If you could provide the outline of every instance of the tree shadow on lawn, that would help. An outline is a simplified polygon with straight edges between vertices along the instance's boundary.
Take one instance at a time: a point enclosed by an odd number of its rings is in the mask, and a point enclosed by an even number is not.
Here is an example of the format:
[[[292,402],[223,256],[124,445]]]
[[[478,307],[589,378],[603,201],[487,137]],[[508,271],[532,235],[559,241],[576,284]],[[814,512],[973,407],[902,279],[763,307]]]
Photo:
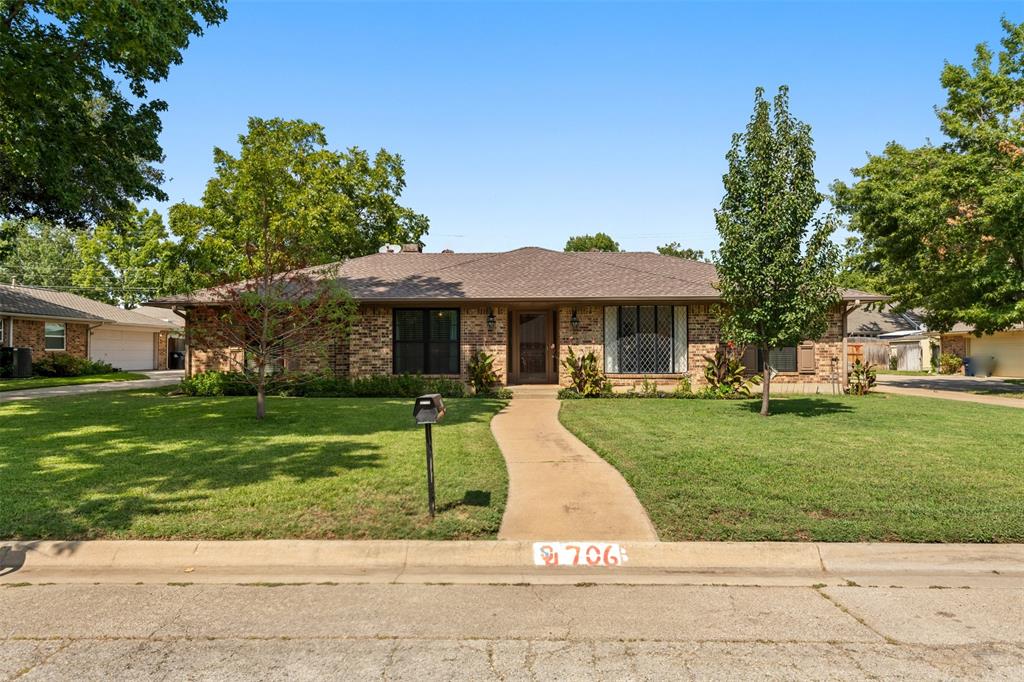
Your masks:
[[[786,414],[801,417],[815,417],[854,412],[853,408],[847,403],[816,396],[797,397],[782,396],[771,399],[770,410],[770,415],[782,415]],[[759,413],[761,408],[761,400],[745,401],[738,408],[754,413]]]
[[[423,432],[413,423],[411,402],[364,399],[271,399],[266,422],[254,420],[254,398],[204,399],[121,395],[100,399],[47,399],[0,412],[0,446],[11,503],[0,515],[0,536],[28,538],[76,538],[106,536],[131,529],[138,519],[188,513],[198,509],[219,491],[285,478],[300,482],[344,476],[346,471],[387,468],[383,450],[396,438],[415,438]],[[453,405],[444,422],[453,425],[489,420],[496,406],[481,400],[472,405]]]

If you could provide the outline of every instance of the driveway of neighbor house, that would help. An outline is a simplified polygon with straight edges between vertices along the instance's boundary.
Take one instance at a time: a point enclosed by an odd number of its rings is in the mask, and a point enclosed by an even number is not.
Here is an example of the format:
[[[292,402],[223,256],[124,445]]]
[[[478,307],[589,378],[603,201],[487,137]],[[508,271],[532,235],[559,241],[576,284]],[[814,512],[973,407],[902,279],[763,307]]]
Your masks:
[[[919,376],[911,376],[878,374],[876,390],[887,393],[942,398],[968,402],[1024,408],[1024,385],[1008,382],[998,377],[975,377],[959,375]]]
[[[491,430],[505,458],[509,474],[509,497],[498,538],[511,540],[657,540],[656,531],[632,489],[615,469],[565,429],[558,420],[559,404],[556,386],[517,387],[513,400],[492,419]]]
[[[164,370],[160,371],[140,372],[146,375],[148,379],[125,382],[108,382],[92,384],[72,385],[9,391],[0,393],[0,403],[19,400],[76,395],[108,391],[118,391],[155,388],[169,386],[179,383],[184,376],[184,372],[179,370]]]

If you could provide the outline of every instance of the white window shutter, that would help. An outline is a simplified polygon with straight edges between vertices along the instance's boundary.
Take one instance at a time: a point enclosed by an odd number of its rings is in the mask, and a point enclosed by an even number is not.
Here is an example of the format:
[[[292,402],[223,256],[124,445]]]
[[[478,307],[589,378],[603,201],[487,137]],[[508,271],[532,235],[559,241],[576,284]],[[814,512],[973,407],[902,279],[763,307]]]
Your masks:
[[[609,306],[604,308],[604,346],[605,372],[613,374],[619,372],[618,333],[618,306]]]
[[[683,373],[688,371],[688,351],[687,328],[687,306],[674,306],[674,371],[677,373]]]

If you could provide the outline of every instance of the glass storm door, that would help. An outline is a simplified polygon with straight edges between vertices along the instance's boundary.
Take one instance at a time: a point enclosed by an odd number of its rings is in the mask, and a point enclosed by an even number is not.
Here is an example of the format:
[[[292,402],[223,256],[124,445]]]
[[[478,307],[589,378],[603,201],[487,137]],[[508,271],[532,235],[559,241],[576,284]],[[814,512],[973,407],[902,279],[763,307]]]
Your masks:
[[[518,313],[519,339],[519,380],[524,383],[546,383],[548,379],[548,369],[547,365],[548,351],[548,315],[544,312]]]

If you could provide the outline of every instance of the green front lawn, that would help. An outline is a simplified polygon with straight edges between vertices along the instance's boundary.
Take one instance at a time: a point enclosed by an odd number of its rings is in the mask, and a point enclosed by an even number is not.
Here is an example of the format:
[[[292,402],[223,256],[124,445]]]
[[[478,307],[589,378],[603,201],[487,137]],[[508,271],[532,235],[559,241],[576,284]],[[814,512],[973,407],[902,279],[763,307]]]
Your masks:
[[[622,472],[648,511],[662,540],[784,540],[958,542],[1024,542],[1024,411],[1013,408],[922,398],[878,394],[865,397],[792,397],[773,400],[774,415],[766,419],[756,414],[760,403],[696,400],[581,400],[562,403],[561,422]]]
[[[500,523],[508,490],[505,463],[489,431],[489,421],[503,402],[477,399],[450,400],[444,422],[434,428],[438,515],[432,522],[427,512],[423,429],[412,422],[410,400],[268,398],[268,418],[262,423],[254,421],[254,398],[188,398],[138,391],[67,398],[48,398],[0,405],[0,539],[146,538],[398,538],[461,539],[494,537]]]
[[[125,372],[113,372],[109,373],[71,377],[36,377],[16,379],[0,379],[0,392],[29,389],[55,387],[69,385],[73,385],[140,380],[149,378],[144,374]]]

